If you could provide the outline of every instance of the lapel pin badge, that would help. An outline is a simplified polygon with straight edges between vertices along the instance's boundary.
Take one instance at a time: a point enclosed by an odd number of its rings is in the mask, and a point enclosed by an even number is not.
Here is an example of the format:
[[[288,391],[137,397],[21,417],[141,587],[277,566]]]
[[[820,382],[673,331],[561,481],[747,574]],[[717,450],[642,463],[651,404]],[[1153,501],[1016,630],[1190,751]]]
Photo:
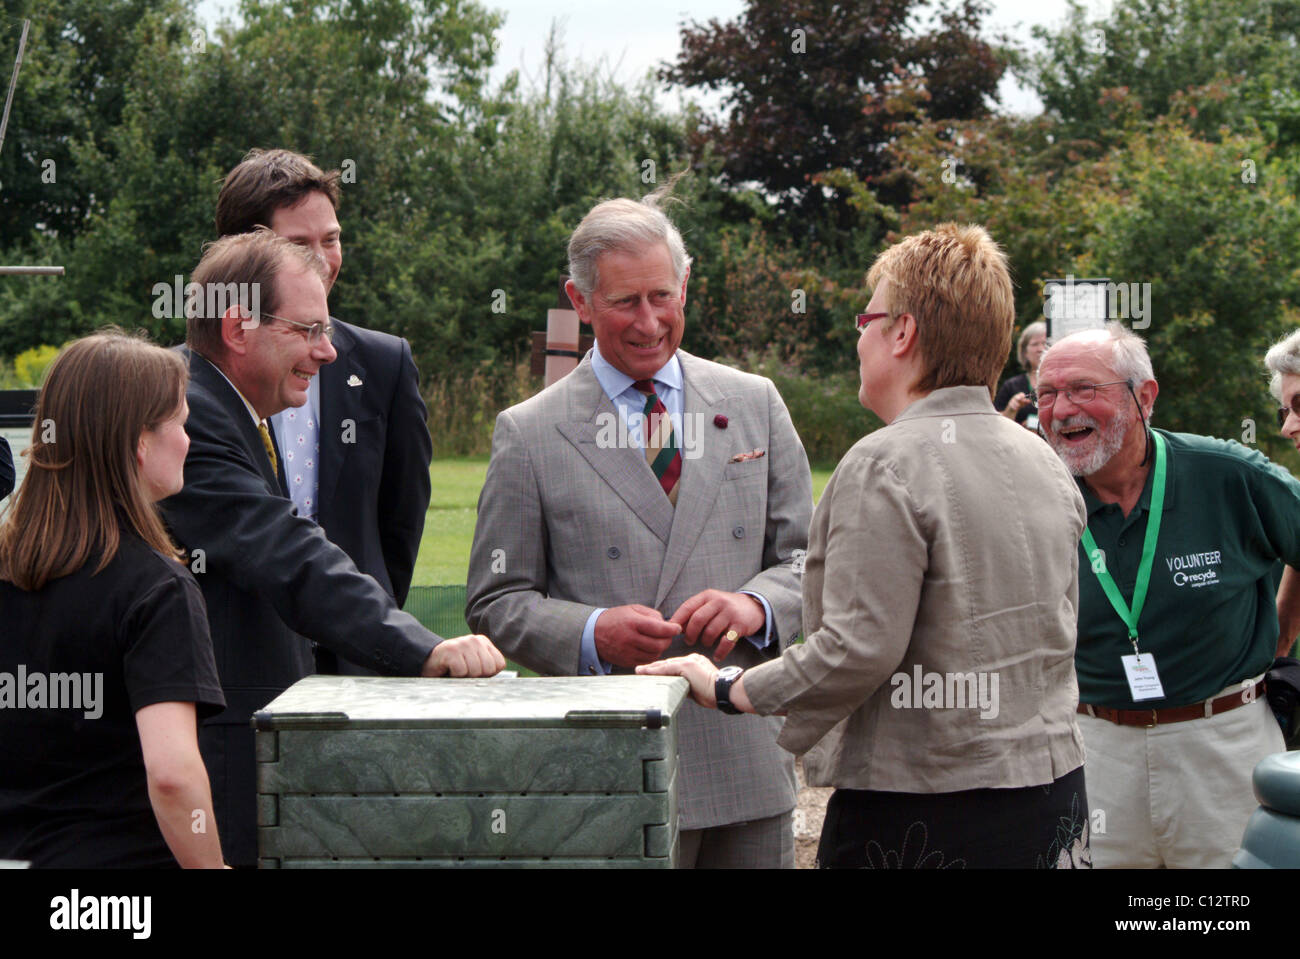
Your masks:
[[[722,414],[717,414],[713,420],[715,426],[721,429],[726,429],[728,425],[728,418]]]
[[[353,374],[347,379],[347,385],[351,387],[357,387],[362,385],[362,380],[357,375]]]

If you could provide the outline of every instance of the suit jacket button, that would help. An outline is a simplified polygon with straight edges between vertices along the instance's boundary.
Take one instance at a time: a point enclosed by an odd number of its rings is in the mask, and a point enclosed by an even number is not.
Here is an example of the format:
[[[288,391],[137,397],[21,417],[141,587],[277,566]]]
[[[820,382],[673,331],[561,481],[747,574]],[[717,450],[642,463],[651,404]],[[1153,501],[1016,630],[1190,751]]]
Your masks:
[[[621,553],[618,547],[612,546],[607,549],[607,556],[612,559],[616,559],[620,557]]]
[[[743,539],[745,535],[745,531],[743,526],[736,526],[732,531],[733,537],[739,539]]]

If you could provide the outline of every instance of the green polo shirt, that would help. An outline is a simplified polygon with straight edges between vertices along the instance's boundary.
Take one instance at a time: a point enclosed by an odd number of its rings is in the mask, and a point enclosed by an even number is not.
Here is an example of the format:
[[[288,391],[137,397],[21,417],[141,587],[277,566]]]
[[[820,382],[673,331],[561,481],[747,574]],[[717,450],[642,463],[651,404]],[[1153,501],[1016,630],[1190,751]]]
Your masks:
[[[1081,702],[1114,708],[1137,709],[1175,707],[1205,700],[1229,685],[1264,672],[1273,660],[1280,630],[1274,601],[1282,563],[1300,568],[1300,482],[1258,452],[1231,441],[1160,430],[1166,440],[1167,476],[1164,511],[1146,600],[1138,626],[1139,650],[1154,654],[1165,698],[1133,702],[1120,657],[1133,653],[1125,625],[1105,595],[1082,542],[1079,548],[1079,616],[1076,664]],[[1150,509],[1153,468],[1135,508],[1126,518],[1118,505],[1103,503],[1079,480],[1088,513],[1088,526],[1126,602],[1132,600]]]

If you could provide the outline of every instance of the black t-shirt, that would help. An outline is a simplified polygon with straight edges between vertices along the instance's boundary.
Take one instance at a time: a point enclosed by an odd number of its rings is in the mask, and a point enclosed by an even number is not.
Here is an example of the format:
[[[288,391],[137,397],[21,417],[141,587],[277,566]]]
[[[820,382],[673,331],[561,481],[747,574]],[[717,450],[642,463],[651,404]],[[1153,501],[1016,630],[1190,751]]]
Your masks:
[[[151,809],[135,711],[159,702],[195,702],[200,720],[224,707],[201,591],[189,571],[124,530],[119,550],[105,570],[91,576],[98,559],[32,593],[0,580],[0,858],[23,859],[44,867],[120,867],[177,866]]]

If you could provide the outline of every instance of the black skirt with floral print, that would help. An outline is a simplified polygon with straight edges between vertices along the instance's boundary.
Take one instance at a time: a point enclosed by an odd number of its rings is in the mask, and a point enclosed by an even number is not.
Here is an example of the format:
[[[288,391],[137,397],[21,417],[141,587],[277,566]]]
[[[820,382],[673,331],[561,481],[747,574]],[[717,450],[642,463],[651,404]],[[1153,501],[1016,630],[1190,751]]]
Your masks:
[[[829,800],[818,852],[819,868],[903,868],[907,869],[988,868],[1092,868],[1089,846],[1089,817],[1083,766],[1046,785],[1003,789],[991,788],[928,794],[838,789]]]

